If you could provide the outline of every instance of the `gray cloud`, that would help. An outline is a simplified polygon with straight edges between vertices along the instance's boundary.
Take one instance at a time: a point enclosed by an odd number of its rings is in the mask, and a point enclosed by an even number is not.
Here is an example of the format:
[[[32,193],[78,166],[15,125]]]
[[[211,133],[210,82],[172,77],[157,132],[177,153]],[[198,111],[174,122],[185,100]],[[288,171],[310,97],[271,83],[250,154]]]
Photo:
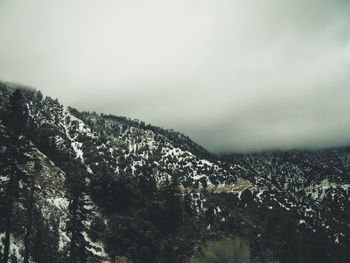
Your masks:
[[[153,0],[107,1],[79,0],[75,1],[17,0],[1,0],[0,5],[0,78],[36,86],[47,94],[58,98],[65,104],[83,109],[128,116],[184,132],[197,142],[214,151],[246,151],[267,149],[312,148],[332,146],[350,143],[350,15],[350,2],[343,0],[285,0],[246,0],[199,1],[191,0],[169,1]]]

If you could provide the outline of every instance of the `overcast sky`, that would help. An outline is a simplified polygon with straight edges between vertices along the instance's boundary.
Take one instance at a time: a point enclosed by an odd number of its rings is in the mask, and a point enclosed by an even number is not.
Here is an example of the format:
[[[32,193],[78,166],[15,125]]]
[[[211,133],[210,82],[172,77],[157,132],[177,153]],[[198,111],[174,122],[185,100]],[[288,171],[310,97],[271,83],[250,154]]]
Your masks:
[[[65,104],[84,110],[96,111],[137,118],[153,124],[181,131],[208,149],[216,152],[249,151],[271,149],[307,148],[335,146],[350,143],[350,1],[344,0],[154,0],[62,0],[58,1],[38,0],[0,0],[0,79],[32,85]]]

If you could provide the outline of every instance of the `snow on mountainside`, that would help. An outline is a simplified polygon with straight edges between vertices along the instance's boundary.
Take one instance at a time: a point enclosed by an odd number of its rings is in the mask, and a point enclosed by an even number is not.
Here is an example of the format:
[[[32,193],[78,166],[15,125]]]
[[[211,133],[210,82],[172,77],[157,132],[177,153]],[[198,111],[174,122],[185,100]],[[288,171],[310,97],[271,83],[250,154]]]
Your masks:
[[[180,133],[170,130],[166,130],[122,117],[85,112],[70,108],[66,109],[56,100],[42,96],[40,92],[24,91],[29,116],[27,126],[29,131],[24,135],[29,141],[31,149],[28,153],[33,160],[22,170],[27,174],[35,174],[35,192],[36,206],[47,226],[57,227],[60,251],[69,243],[71,237],[68,231],[67,218],[71,216],[69,196],[66,181],[71,179],[66,173],[65,167],[72,165],[72,169],[84,177],[84,188],[89,189],[98,177],[103,179],[104,174],[111,173],[125,175],[136,179],[148,175],[155,179],[157,186],[174,177],[179,179],[183,194],[189,193],[196,206],[196,210],[203,215],[206,230],[213,233],[233,233],[242,235],[261,245],[263,239],[268,240],[269,228],[265,228],[274,217],[288,218],[297,230],[311,235],[320,233],[324,234],[330,248],[337,250],[350,247],[350,199],[349,195],[350,177],[350,148],[331,149],[320,151],[297,151],[231,155],[220,157],[211,154]],[[100,219],[106,223],[106,213],[95,201],[90,190],[84,190],[83,195],[84,208],[90,212],[82,221],[86,229],[83,235],[88,247],[90,262],[96,262],[109,259],[104,243],[91,233],[96,220]],[[23,256],[23,240],[20,235],[12,237],[11,245],[14,256],[21,260]],[[0,84],[0,110],[5,109],[13,89],[4,84]],[[33,169],[35,161],[39,162],[42,168],[38,175]],[[1,128],[1,137],[7,137],[7,129],[2,121]],[[0,180],[6,180],[5,176],[0,175]],[[22,204],[18,202],[19,210]]]
[[[265,187],[272,190],[261,192],[258,198],[264,203],[274,202],[274,205],[281,207],[289,211],[295,211],[299,218],[299,223],[304,225],[315,231],[321,228],[326,229],[328,235],[334,242],[348,244],[350,236],[349,214],[345,212],[350,210],[349,184],[350,160],[350,148],[341,148],[318,151],[304,151],[274,152],[257,154],[239,155],[233,155],[227,157],[230,162],[241,163],[241,176],[246,177],[250,177],[257,185]],[[337,215],[336,219],[333,215]]]

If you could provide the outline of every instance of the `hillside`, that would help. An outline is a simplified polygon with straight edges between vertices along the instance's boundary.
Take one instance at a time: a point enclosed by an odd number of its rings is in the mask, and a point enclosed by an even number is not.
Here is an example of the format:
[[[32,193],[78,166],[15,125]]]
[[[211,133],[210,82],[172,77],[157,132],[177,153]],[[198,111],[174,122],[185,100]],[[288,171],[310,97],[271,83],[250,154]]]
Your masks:
[[[43,95],[38,91],[0,82],[0,199],[0,236],[3,241],[0,245],[1,256],[4,262],[113,262],[116,257],[125,256],[135,262],[184,262],[199,244],[206,240],[214,240],[229,236],[238,236],[247,240],[251,246],[254,262],[270,262],[275,259],[281,262],[348,262],[350,243],[350,147],[314,151],[295,151],[217,156],[208,152],[182,133],[164,129],[123,117],[79,111],[73,108],[64,108],[57,100]]]

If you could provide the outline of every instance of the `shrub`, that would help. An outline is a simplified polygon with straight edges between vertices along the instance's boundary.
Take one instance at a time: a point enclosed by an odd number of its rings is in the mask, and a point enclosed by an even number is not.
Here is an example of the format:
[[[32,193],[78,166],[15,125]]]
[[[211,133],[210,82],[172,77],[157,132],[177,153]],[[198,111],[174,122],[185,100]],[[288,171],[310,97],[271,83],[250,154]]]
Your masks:
[[[228,238],[222,240],[216,241],[210,241],[200,246],[195,253],[189,260],[188,263],[247,263],[251,262],[250,249],[247,243],[238,237]]]

